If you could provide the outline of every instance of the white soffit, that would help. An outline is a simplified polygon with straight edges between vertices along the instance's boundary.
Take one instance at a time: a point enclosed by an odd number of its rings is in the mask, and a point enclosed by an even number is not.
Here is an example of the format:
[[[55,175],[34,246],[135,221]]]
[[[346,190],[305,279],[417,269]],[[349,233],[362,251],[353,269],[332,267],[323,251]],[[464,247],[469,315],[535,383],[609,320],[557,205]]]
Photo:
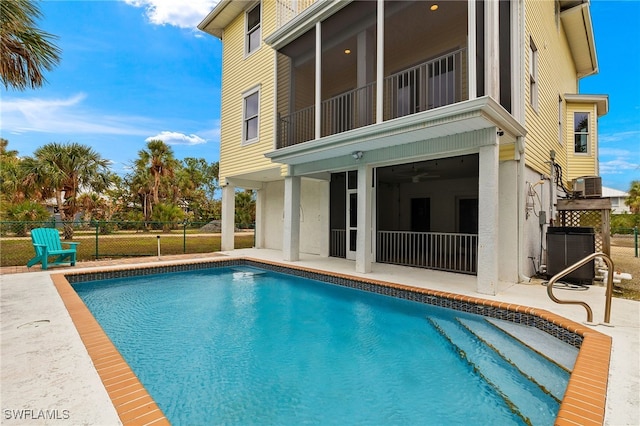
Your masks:
[[[201,30],[214,36],[221,39],[223,34],[224,28],[228,25],[251,4],[255,2],[254,0],[249,1],[237,0],[221,0],[207,16],[203,20],[197,27]]]
[[[580,77],[587,76],[598,72],[598,68],[592,22],[590,14],[589,3],[582,3],[578,5],[562,11],[560,15],[562,22],[569,44],[578,75]]]

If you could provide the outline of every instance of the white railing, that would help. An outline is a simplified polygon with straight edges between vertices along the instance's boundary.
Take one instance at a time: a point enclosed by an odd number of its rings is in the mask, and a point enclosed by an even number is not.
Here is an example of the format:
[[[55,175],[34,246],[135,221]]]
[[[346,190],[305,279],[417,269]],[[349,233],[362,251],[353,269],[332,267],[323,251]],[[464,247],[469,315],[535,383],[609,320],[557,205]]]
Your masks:
[[[337,257],[346,258],[346,229],[331,229],[330,240],[330,256]]]
[[[466,60],[466,49],[463,48],[388,76],[384,80],[384,104],[382,105],[384,120],[388,120],[459,102],[466,99],[463,65]],[[374,82],[322,101],[321,108],[321,137],[327,136],[374,124],[376,115],[376,84]],[[288,115],[278,115],[277,149],[315,139],[314,129],[315,125],[315,110],[313,105]]]
[[[388,263],[471,274],[477,274],[477,246],[478,238],[476,234],[421,232],[397,231],[377,231],[377,252],[376,261],[382,263]]]
[[[293,19],[303,11],[318,0],[276,0],[276,20],[277,30]]]

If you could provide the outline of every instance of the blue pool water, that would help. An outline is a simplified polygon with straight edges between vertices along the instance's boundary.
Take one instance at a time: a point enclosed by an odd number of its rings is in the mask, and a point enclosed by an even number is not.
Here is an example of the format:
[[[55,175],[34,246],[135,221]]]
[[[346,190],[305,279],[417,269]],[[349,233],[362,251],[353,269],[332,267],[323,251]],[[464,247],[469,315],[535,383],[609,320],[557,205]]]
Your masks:
[[[74,284],[75,289],[173,425],[250,424],[361,424],[365,425],[416,424],[523,424],[526,417],[534,424],[552,424],[558,409],[558,402],[537,390],[526,390],[535,396],[524,398],[531,407],[514,409],[510,396],[487,381],[487,374],[479,374],[463,355],[481,349],[469,339],[465,350],[453,346],[436,324],[446,328],[461,317],[465,322],[483,321],[482,317],[273,272],[247,273],[227,268],[97,281]],[[526,381],[515,381],[504,388],[526,389],[532,385]],[[483,361],[490,369],[498,367],[500,360]],[[494,373],[514,381],[515,373]]]

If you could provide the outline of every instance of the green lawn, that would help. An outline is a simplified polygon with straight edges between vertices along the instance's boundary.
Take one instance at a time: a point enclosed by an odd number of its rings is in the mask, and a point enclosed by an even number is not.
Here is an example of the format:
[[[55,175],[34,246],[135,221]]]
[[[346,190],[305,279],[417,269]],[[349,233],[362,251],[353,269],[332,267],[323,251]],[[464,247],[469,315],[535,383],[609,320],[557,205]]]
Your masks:
[[[158,240],[156,235],[160,235],[161,255],[171,255],[187,253],[207,253],[220,251],[220,235],[187,235],[185,252],[184,247],[184,241],[182,233],[178,234],[140,234],[100,236],[98,242],[98,258],[111,258],[149,256],[157,255]],[[0,239],[0,266],[12,266],[25,265],[35,254],[29,237],[18,239]],[[96,260],[96,242],[95,237],[83,236],[78,236],[72,240],[79,243],[77,261]],[[252,234],[235,236],[235,248],[253,248],[254,238]]]

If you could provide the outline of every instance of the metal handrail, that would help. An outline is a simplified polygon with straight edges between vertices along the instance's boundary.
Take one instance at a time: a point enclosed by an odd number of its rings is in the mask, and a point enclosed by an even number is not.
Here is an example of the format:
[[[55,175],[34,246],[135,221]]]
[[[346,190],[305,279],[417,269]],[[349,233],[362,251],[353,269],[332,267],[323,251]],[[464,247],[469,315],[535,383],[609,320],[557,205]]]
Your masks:
[[[553,286],[559,279],[563,277],[598,257],[603,258],[608,267],[604,321],[602,324],[610,326],[610,320],[611,302],[613,291],[613,281],[614,265],[609,255],[601,252],[591,254],[556,274],[551,279],[547,285],[547,293],[550,299],[556,303],[563,304],[577,304],[583,306],[587,312],[587,319],[586,324],[591,325],[599,325],[593,322],[593,313],[591,308],[586,302],[571,300],[561,300],[555,297],[553,293]]]

